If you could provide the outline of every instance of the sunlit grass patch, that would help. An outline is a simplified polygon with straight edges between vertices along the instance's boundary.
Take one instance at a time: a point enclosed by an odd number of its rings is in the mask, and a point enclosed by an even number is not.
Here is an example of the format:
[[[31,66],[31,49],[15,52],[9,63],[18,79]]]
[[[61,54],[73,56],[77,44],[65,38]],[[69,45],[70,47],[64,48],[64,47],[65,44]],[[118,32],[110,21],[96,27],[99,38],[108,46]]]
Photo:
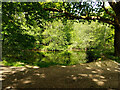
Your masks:
[[[25,66],[25,64],[21,62],[18,62],[6,61],[4,59],[2,63],[6,66],[14,66],[18,67],[21,66]]]

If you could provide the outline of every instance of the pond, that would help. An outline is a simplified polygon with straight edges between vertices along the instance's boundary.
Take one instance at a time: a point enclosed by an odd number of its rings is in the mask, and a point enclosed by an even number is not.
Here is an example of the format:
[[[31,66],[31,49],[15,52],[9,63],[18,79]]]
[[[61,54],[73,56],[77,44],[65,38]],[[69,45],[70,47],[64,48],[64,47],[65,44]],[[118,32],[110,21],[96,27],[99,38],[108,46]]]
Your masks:
[[[86,63],[87,61],[86,56],[87,58],[86,52],[84,51],[49,51],[45,52],[35,51],[21,51],[23,52],[15,53],[8,53],[5,55],[3,55],[3,60],[7,61],[7,65],[12,65],[13,63],[13,65],[17,63],[17,62],[21,62],[25,64],[34,65],[36,65],[42,67],[47,67],[53,65],[71,65],[83,63]]]

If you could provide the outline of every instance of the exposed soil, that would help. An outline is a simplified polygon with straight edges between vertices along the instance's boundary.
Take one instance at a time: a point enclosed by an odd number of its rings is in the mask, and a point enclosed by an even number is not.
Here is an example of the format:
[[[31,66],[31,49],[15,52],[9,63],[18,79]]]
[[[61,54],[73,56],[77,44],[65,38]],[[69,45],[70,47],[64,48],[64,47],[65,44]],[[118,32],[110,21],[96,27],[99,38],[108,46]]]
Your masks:
[[[108,61],[91,62],[93,63],[82,64],[69,66],[62,66],[56,65],[58,66],[53,66],[46,68],[40,68],[36,66],[28,66],[28,65],[25,67],[15,67],[0,65],[3,67],[0,67],[0,73],[2,77],[1,79],[0,77],[0,81],[2,81],[2,89],[21,88],[118,88],[120,83],[118,82],[120,81],[119,74],[120,70],[119,69],[118,63],[115,62],[110,60],[106,60]]]

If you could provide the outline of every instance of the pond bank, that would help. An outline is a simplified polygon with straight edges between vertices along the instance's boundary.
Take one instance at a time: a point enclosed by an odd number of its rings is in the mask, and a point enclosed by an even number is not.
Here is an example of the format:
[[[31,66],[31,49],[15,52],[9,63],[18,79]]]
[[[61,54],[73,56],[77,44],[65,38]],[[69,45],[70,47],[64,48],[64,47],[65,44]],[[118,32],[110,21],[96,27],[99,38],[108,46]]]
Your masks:
[[[62,66],[58,65],[54,66],[51,66],[47,68],[31,67],[25,66],[27,67],[16,67],[4,66],[4,64],[1,68],[2,72],[1,70],[2,77],[0,80],[2,81],[2,85],[3,89],[12,88],[118,88],[120,79],[119,81],[118,79],[119,73],[119,68],[118,63],[114,62],[116,61],[106,60],[108,61],[102,61],[89,63],[85,64],[81,64],[69,66]]]

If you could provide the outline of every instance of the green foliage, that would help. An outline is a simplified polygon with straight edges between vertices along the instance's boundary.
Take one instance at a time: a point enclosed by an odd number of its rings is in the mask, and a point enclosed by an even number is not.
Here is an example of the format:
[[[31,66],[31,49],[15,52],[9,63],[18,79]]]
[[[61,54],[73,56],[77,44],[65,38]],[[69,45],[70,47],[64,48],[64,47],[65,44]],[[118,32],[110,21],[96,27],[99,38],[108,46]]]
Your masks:
[[[85,24],[79,23],[74,23],[74,29],[72,33],[71,31],[72,36],[71,41],[72,45],[71,43],[71,48],[87,48],[85,47],[89,46],[89,41],[88,41],[90,38],[89,34],[91,33],[89,33],[90,27],[86,27],[89,25],[86,23]],[[87,32],[87,33],[86,34],[86,32]]]
[[[109,49],[105,51],[104,50],[104,55],[109,59],[113,60],[119,63],[120,63],[120,57],[116,57],[114,54],[114,50],[113,49]]]
[[[101,24],[97,22],[91,22],[91,24],[88,24],[86,21],[84,24],[80,23],[76,23],[72,24],[74,25],[74,28],[72,32],[71,33],[71,37],[72,35],[71,40],[71,46],[70,44],[69,48],[80,48],[78,49],[85,48],[95,48],[99,50],[104,50],[106,48],[114,48],[112,47],[114,43],[114,29],[112,29],[109,27],[107,27],[101,23]]]
[[[101,58],[101,51],[95,50],[91,50],[93,49],[89,50],[86,52],[88,61],[87,60],[88,64],[90,62],[92,62],[100,59],[98,58]]]
[[[7,61],[5,61],[4,59],[2,63],[6,66],[15,66],[17,67],[21,66],[25,66],[25,64],[20,62]]]
[[[25,63],[23,64],[37,65],[41,67],[47,67],[51,65],[57,65],[55,64],[66,65],[71,65],[81,63],[85,63],[88,58],[91,62],[92,61],[99,59],[107,52],[104,52],[110,50],[114,49],[114,29],[110,28],[114,26],[106,27],[110,25],[107,24],[103,25],[103,23],[100,23],[96,21],[92,21],[88,20],[88,22],[84,20],[78,19],[80,20],[74,20],[68,16],[60,12],[46,11],[45,8],[54,8],[68,12],[73,13],[71,14],[76,15],[84,17],[93,16],[94,14],[94,17],[99,16],[106,18],[109,18],[110,20],[114,20],[114,19],[104,12],[100,2],[96,3],[80,2],[58,2],[52,3],[54,2],[34,2],[36,3],[31,2],[27,3],[25,2],[17,2],[13,3],[3,2],[2,7],[3,7],[2,12],[2,22],[2,29],[3,29],[2,33],[3,37],[2,36],[3,55],[4,63],[7,65],[13,65],[17,66],[21,65],[20,62]],[[31,52],[33,49],[51,51],[64,51],[62,52],[53,52],[49,53],[49,52],[45,53],[39,52]],[[66,50],[73,50],[82,50],[84,51],[76,52],[71,52]],[[92,7],[92,4],[95,4],[95,6],[100,6],[99,8]],[[109,11],[114,14],[113,10],[109,7]],[[72,19],[73,20],[68,20],[68,19]]]
[[[61,21],[55,21],[52,23],[48,23],[46,27],[46,29],[42,34],[44,38],[43,39],[43,44],[47,46],[43,48],[45,49],[52,50],[63,50],[67,48],[67,46],[69,43],[71,37],[69,32],[72,30],[72,26],[70,27],[68,27],[72,24],[69,22],[65,25],[63,25]]]

